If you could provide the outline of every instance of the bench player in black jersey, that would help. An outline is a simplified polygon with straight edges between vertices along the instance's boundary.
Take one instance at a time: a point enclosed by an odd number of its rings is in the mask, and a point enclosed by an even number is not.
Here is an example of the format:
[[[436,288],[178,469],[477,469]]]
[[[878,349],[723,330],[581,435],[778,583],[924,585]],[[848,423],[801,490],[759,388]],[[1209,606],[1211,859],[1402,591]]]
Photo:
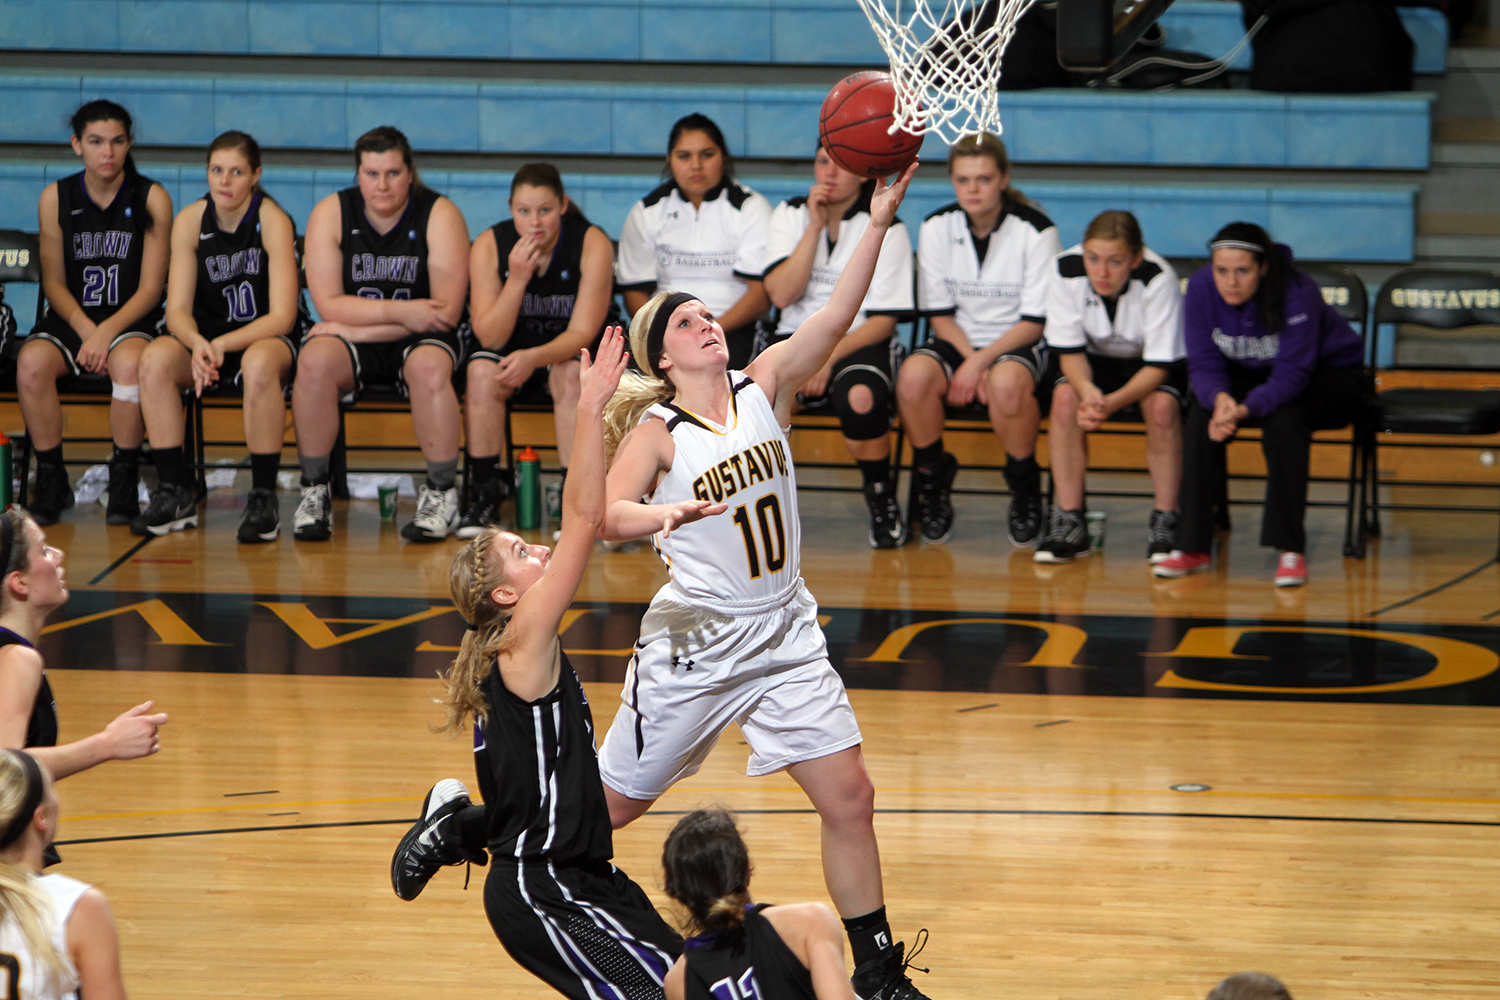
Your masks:
[[[112,384],[110,423],[114,449],[109,465],[110,483],[106,521],[124,525],[139,513],[138,466],[144,428],[139,405],[138,361],[146,344],[160,332],[163,319],[162,298],[167,274],[172,201],[162,186],[137,173],[131,154],[133,121],[126,109],[110,101],[96,100],[82,106],[72,117],[72,149],[83,159],[84,169],[47,187],[39,199],[38,213],[45,308],[17,356],[17,384],[20,407],[39,466],[30,511],[40,524],[52,524],[74,501],[62,455],[63,417],[56,384],[59,377],[89,372],[108,375]]]
[[[160,535],[198,524],[196,497],[183,448],[185,417],[179,391],[242,392],[244,428],[251,461],[252,487],[238,533],[240,543],[268,542],[279,536],[280,522],[275,490],[285,424],[284,388],[290,381],[302,327],[294,226],[288,215],[260,189],[261,157],[258,143],[244,132],[226,131],[208,148],[208,194],[184,208],[174,222],[166,323],[169,334],[150,344],[141,360],[142,410],[161,484],[145,510],[130,525],[136,535]]]
[[[500,942],[518,963],[562,993],[577,1000],[662,1000],[662,981],[681,949],[681,938],[664,922],[642,890],[610,862],[613,853],[610,817],[598,771],[593,724],[588,702],[559,642],[558,628],[583,576],[604,511],[605,452],[602,413],[626,365],[622,332],[616,327],[604,332],[595,366],[582,355],[572,474],[564,492],[561,537],[554,552],[490,525],[456,555],[450,577],[451,595],[468,626],[458,655],[444,676],[448,731],[458,732],[475,722],[475,761],[485,805],[473,806],[463,785],[452,778],[438,783],[427,796],[421,817],[399,844],[392,862],[393,886],[401,898],[414,899],[438,867],[467,859],[482,863],[484,843],[493,858],[484,893],[486,913]]]
[[[339,428],[338,402],[374,383],[395,383],[410,400],[413,426],[427,464],[427,478],[419,493],[416,516],[401,531],[409,541],[435,542],[449,535],[459,519],[456,479],[461,416],[452,377],[462,364],[469,244],[466,223],[454,203],[419,182],[408,139],[397,129],[382,125],[360,136],[354,147],[357,184],[321,200],[308,217],[304,258],[308,288],[321,321],[310,330],[299,354],[292,399],[302,476],[302,497],[294,518],[294,537],[302,541],[325,540],[332,534],[328,466]]]
[[[470,302],[476,348],[467,363],[464,413],[471,499],[455,533],[461,538],[472,538],[493,521],[510,485],[499,468],[508,401],[552,402],[560,465],[565,480],[569,468],[578,394],[578,353],[596,342],[603,328],[620,323],[613,295],[613,251],[608,235],[588,221],[566,194],[556,168],[545,162],[524,165],[513,177],[510,194],[511,218],[481,232],[470,251]]]
[[[697,810],[679,821],[667,838],[663,850],[664,890],[686,909],[695,934],[686,941],[683,956],[668,975],[665,987],[666,1000],[853,1000],[856,995],[845,969],[842,928],[836,915],[826,904],[810,903],[774,906],[752,903],[748,889],[752,870],[747,848],[731,814],[722,810]]]

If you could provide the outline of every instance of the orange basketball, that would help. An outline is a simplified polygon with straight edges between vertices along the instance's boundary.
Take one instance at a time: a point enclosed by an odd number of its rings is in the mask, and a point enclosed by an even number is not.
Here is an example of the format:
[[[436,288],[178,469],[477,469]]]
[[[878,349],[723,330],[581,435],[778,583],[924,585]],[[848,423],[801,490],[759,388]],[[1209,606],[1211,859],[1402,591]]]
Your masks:
[[[901,130],[888,132],[894,120],[895,95],[893,81],[887,72],[865,71],[848,76],[832,89],[823,103],[819,123],[820,141],[833,160],[849,172],[869,178],[888,176],[900,172],[917,157],[923,138]]]

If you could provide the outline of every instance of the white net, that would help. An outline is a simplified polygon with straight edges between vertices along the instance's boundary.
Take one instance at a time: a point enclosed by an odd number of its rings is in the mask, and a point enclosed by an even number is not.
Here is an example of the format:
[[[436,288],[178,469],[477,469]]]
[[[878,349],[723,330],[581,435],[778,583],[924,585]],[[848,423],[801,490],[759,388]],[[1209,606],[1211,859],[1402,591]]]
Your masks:
[[[1035,0],[858,0],[888,57],[896,92],[895,123],[892,132],[899,128],[916,135],[934,132],[950,145],[966,134],[1001,132],[998,98],[1002,54],[1015,29],[1016,22]]]

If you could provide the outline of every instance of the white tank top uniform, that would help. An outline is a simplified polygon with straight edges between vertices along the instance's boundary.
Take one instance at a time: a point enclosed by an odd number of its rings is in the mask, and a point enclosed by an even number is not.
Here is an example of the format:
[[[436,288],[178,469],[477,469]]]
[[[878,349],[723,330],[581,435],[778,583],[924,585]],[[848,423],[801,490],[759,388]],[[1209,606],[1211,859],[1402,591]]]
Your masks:
[[[975,350],[988,346],[1021,320],[1046,321],[1050,318],[1047,312],[1048,276],[1061,249],[1056,227],[1043,213],[1029,206],[1007,201],[997,228],[991,233],[981,262],[964,210],[956,202],[934,212],[925,219],[918,235],[919,303],[923,314],[953,316]]]
[[[778,337],[790,336],[801,324],[828,301],[834,286],[846,267],[870,222],[868,199],[859,199],[845,214],[840,223],[838,240],[830,245],[826,229],[819,241],[805,292],[799,300],[782,309],[776,331]],[[874,274],[858,314],[849,329],[859,327],[871,315],[907,315],[913,308],[912,252],[909,235],[903,223],[895,221],[883,239]],[[809,217],[805,196],[780,203],[771,215],[768,243],[768,274],[792,254],[807,228]]]
[[[701,299],[715,315],[723,315],[746,293],[749,280],[759,280],[766,267],[766,240],[771,208],[765,196],[728,179],[706,193],[701,206],[695,208],[672,181],[665,182],[632,207],[621,231],[616,268],[617,282],[621,290],[649,292],[668,289],[689,292]]]
[[[862,740],[841,680],[829,662],[815,603],[800,577],[800,521],[789,445],[765,392],[741,371],[728,371],[732,395],[726,426],[667,403],[651,407],[642,419],[664,419],[676,447],[672,465],[648,501],[654,505],[670,505],[696,498],[729,505],[727,512],[684,525],[653,543],[671,573],[646,612],[622,693],[622,704],[600,750],[600,771],[605,783],[628,798],[656,798],[680,779],[696,772],[728,724],[738,723],[752,751],[746,773],[755,777],[858,744]]]
[[[1149,248],[1144,250],[1143,260],[1117,298],[1113,318],[1086,276],[1081,243],[1059,254],[1051,274],[1046,310],[1045,339],[1049,347],[1065,352],[1085,350],[1090,354],[1111,358],[1139,360],[1147,364],[1165,366],[1186,358],[1182,319],[1182,298],[1180,281],[1169,263]]]
[[[67,923],[80,897],[90,888],[88,884],[62,874],[50,874],[36,877],[35,882],[51,899],[54,915],[49,937],[62,960],[65,971],[62,981],[55,981],[45,961],[31,953],[15,919],[8,915],[0,925],[0,955],[13,957],[17,965],[9,970],[0,965],[0,980],[10,976],[11,987],[6,996],[20,1000],[78,1000],[79,977],[70,959],[67,941]]]

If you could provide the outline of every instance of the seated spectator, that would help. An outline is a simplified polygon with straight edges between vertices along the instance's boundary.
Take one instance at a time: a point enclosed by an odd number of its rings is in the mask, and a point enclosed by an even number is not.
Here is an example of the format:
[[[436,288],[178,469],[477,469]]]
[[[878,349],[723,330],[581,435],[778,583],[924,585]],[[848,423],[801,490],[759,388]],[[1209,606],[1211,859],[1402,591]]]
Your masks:
[[[232,130],[217,137],[208,149],[208,194],[183,209],[174,222],[166,320],[169,335],[149,344],[141,358],[142,410],[160,485],[144,512],[131,522],[132,533],[159,535],[199,524],[195,490],[184,450],[185,414],[179,390],[242,392],[245,437],[250,451],[252,486],[237,534],[240,543],[264,543],[279,538],[280,520],[276,490],[285,426],[285,387],[290,383],[305,318],[301,313],[294,226],[286,212],[260,188],[261,154],[253,137]]]
[[[139,514],[139,461],[144,432],[139,400],[138,364],[145,346],[162,332],[164,287],[167,274],[173,202],[162,186],[139,173],[132,158],[133,120],[124,107],[103,99],[82,105],[72,117],[72,151],[82,159],[83,169],[44,188],[37,207],[44,307],[16,359],[19,405],[38,464],[30,511],[39,524],[50,525],[75,502],[63,459],[63,416],[56,380],[85,372],[108,376],[111,382],[110,425],[114,446],[109,465],[108,524],[127,524]]]
[[[665,181],[632,207],[620,234],[616,277],[628,311],[634,316],[658,289],[671,289],[700,297],[725,332],[732,371],[744,368],[754,356],[759,321],[771,306],[760,279],[765,270],[767,230],[771,207],[766,198],[734,180],[733,162],[721,130],[711,119],[695,112],[675,122],[669,136]]]
[[[613,295],[613,247],[606,233],[590,223],[565,193],[560,175],[551,163],[524,164],[513,177],[509,203],[513,217],[484,230],[471,247],[469,264],[472,327],[477,347],[466,365],[465,430],[469,457],[470,505],[457,525],[456,537],[471,540],[496,521],[499,505],[514,485],[499,468],[508,401],[551,402],[563,479],[569,467],[577,408],[579,353],[585,346],[595,352],[602,330],[621,321]]]
[[[1182,460],[1181,410],[1188,394],[1179,279],[1167,261],[1144,246],[1138,221],[1127,211],[1106,211],[1095,218],[1085,232],[1083,242],[1061,253],[1050,276],[1045,337],[1050,357],[1047,380],[1053,385],[1048,441],[1055,502],[1046,537],[1035,553],[1037,563],[1060,563],[1088,553],[1090,545],[1085,518],[1085,475],[1088,461],[1087,434],[1122,411],[1131,411],[1146,423],[1147,460],[1156,499],[1149,521],[1147,559],[1155,564],[1173,551]]]
[[[332,533],[329,483],[331,455],[338,436],[340,400],[358,396],[369,384],[393,382],[410,399],[413,428],[426,461],[427,476],[419,491],[416,514],[400,533],[411,542],[436,542],[448,536],[459,522],[456,477],[462,419],[452,377],[463,363],[465,346],[461,330],[466,310],[469,247],[466,223],[454,203],[420,182],[408,140],[399,130],[383,125],[360,136],[354,147],[357,184],[321,199],[309,215],[305,244],[305,276],[320,322],[311,328],[300,352],[292,399],[303,492],[294,519],[294,538],[300,541],[328,540]]]
[[[919,523],[923,541],[939,543],[951,537],[954,517],[949,494],[958,469],[956,458],[943,450],[945,406],[985,408],[1008,457],[1004,475],[1012,494],[1008,516],[1010,541],[1019,548],[1036,545],[1044,522],[1039,470],[1034,454],[1042,408],[1050,405],[1049,385],[1043,382],[1047,353],[1042,338],[1049,273],[1061,248],[1055,225],[1009,184],[1009,160],[1003,143],[994,135],[965,136],[950,149],[950,175],[958,201],[930,214],[919,232],[919,307],[929,319],[932,338],[904,361],[897,380],[898,407],[914,453],[915,510],[908,514]]]
[[[1346,426],[1355,418],[1362,394],[1363,342],[1344,319],[1324,301],[1317,283],[1293,267],[1291,249],[1273,242],[1260,226],[1238,221],[1221,229],[1210,244],[1212,261],[1190,279],[1184,302],[1184,329],[1193,397],[1183,434],[1184,454],[1177,550],[1153,568],[1158,577],[1177,577],[1209,569],[1215,505],[1226,477],[1225,445],[1241,426],[1260,426],[1267,469],[1260,544],[1280,550],[1274,581],[1279,588],[1306,584],[1304,518],[1312,431]]]
[[[1205,1000],[1292,1000],[1291,994],[1279,980],[1267,974],[1259,972],[1243,972],[1225,978],[1210,991]]]
[[[890,461],[890,431],[894,409],[892,347],[898,317],[913,310],[911,244],[906,228],[897,220],[885,234],[873,279],[858,314],[822,369],[801,387],[800,398],[807,408],[831,409],[838,418],[846,446],[860,467],[871,518],[870,545],[876,548],[894,548],[907,540]],[[784,340],[825,303],[869,222],[869,203],[875,182],[845,171],[820,147],[815,158],[815,181],[807,196],[784,201],[772,212],[764,287],[780,313],[773,340]]]
[[[822,902],[773,906],[753,903],[748,890],[752,869],[748,851],[732,816],[723,810],[697,810],[677,822],[663,848],[664,890],[686,909],[692,933],[682,954],[663,982],[667,1000],[698,1000],[721,997],[812,998],[819,1000],[855,1000],[856,996],[845,966],[842,928],[836,914]],[[869,969],[856,969],[854,981],[867,997],[908,996],[905,992],[884,993],[887,984],[867,976]],[[755,989],[726,993],[715,987],[723,982],[740,983],[751,980]]]

